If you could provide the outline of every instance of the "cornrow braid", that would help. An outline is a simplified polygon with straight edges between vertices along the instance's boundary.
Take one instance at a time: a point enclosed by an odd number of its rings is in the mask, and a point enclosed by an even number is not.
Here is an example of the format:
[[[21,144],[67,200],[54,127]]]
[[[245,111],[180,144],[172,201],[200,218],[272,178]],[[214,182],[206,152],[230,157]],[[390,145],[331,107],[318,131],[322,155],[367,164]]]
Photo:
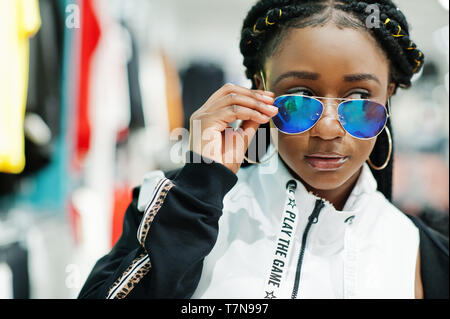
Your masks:
[[[244,21],[244,25],[241,36],[240,49],[244,57],[244,66],[247,66],[246,75],[250,80],[258,72],[261,64],[261,60],[267,55],[268,48],[267,43],[271,41],[273,36],[279,34],[283,28],[283,24],[294,19],[307,18],[321,12],[325,7],[318,1],[313,1],[301,5],[289,4],[290,1],[259,1],[249,13],[247,17]],[[273,7],[266,5],[274,3],[281,5]]]
[[[347,0],[261,0],[254,5],[244,20],[241,36],[240,49],[244,59],[243,63],[246,68],[246,76],[253,81],[253,77],[261,69],[263,61],[270,53],[271,40],[277,39],[283,29],[292,26],[299,28],[298,21],[303,21],[300,27],[322,23],[330,16],[333,9],[341,11],[359,20],[359,27],[365,27],[365,22],[370,14],[367,10],[369,5],[377,5],[380,13],[380,26],[368,29],[374,36],[380,46],[386,53],[391,63],[391,80],[398,86],[405,88],[410,87],[412,76],[422,68],[424,60],[424,54],[409,37],[409,28],[405,17],[393,2],[388,0],[380,1],[367,0],[366,2]]]
[[[405,17],[401,11],[390,1],[379,1],[355,2],[349,1],[349,3],[341,5],[339,4],[335,7],[346,12],[351,11],[362,21],[366,20],[369,14],[366,10],[369,5],[373,4],[377,5],[380,10],[380,23],[383,24],[379,27],[371,28],[371,32],[379,42],[381,47],[384,48],[391,62],[391,80],[399,86],[403,88],[409,88],[411,85],[411,77],[422,68],[424,60],[424,53],[418,49],[416,44],[409,38],[409,27]]]
[[[246,68],[246,75],[252,82],[252,87],[256,88],[254,77],[263,67],[265,59],[274,53],[288,28],[299,28],[324,24],[332,17],[333,10],[343,13],[338,25],[345,27],[355,27],[369,31],[385,53],[390,63],[390,79],[395,85],[394,94],[398,87],[407,88],[411,86],[411,78],[423,67],[424,59],[424,54],[410,38],[408,24],[404,15],[391,0],[368,0],[364,1],[346,0],[260,0],[251,8],[243,22],[240,45],[240,49],[244,59],[243,63]],[[372,170],[373,175],[377,181],[378,189],[387,199],[392,200],[392,178],[393,156],[385,169],[380,171]],[[385,134],[380,134],[371,155],[371,160],[376,166],[384,162],[388,147],[388,140]],[[379,12],[380,23],[376,27],[368,28],[365,24],[371,13],[369,5],[375,5]],[[270,127],[268,123],[260,126],[266,130],[259,130],[252,142],[259,146],[259,139],[270,140]],[[257,148],[257,162],[266,152]],[[390,120],[388,120],[387,126],[394,137]],[[247,162],[243,162],[242,167],[252,165]],[[263,137],[260,132],[265,132]]]

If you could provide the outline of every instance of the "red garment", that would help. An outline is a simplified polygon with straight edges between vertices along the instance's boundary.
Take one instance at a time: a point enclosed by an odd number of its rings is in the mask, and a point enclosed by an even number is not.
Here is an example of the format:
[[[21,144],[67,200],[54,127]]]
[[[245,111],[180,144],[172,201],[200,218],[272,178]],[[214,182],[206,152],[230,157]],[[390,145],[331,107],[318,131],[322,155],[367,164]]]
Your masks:
[[[91,64],[92,58],[99,41],[101,34],[100,25],[93,6],[93,0],[84,0],[79,2],[80,7],[81,39],[79,83],[78,106],[76,112],[75,137],[74,168],[80,168],[90,147],[91,131],[91,125],[89,115],[89,107],[91,68]]]
[[[74,242],[77,246],[80,242],[82,234],[81,227],[81,216],[75,205],[74,206],[73,198],[69,198],[67,210],[67,215],[68,221],[72,231],[72,235],[74,240]]]
[[[125,186],[120,187],[116,186],[114,193],[114,202],[112,223],[111,246],[112,247],[114,246],[122,234],[124,216],[127,209],[132,200],[132,191],[129,187]]]

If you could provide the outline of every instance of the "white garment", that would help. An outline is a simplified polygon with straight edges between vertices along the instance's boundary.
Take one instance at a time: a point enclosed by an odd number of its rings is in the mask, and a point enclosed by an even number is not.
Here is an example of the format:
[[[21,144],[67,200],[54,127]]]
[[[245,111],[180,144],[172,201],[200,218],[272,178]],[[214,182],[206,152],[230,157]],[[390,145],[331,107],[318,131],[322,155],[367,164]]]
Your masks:
[[[326,203],[319,216],[317,224],[313,224],[309,232],[301,271],[298,298],[414,298],[415,272],[419,241],[419,231],[408,218],[399,211],[376,190],[376,182],[368,166],[365,164],[358,181],[346,203],[343,211],[337,211],[330,203]],[[201,279],[193,298],[265,298],[264,288],[274,255],[274,247],[286,196],[285,185],[292,177],[277,155],[269,161],[278,161],[278,168],[275,174],[261,174],[262,168],[257,166],[239,170],[237,185],[225,196],[223,214],[219,222],[219,233],[217,242],[211,253],[206,257]],[[296,201],[299,208],[299,217],[292,257],[289,263],[287,276],[283,294],[277,298],[291,298],[292,291],[303,232],[309,216],[313,210],[317,197],[307,191],[297,179]],[[356,217],[345,222],[351,215]],[[272,154],[270,148],[267,153]]]
[[[302,266],[297,298],[316,299],[339,298],[414,298],[416,260],[419,246],[419,232],[415,225],[376,190],[377,184],[368,166],[364,164],[361,174],[342,211],[338,211],[327,201],[319,214],[317,223],[312,225],[308,234]],[[262,166],[255,165],[238,171],[238,183],[225,195],[223,213],[219,221],[219,232],[216,244],[205,260],[200,282],[192,298],[265,298],[268,294],[266,286],[273,263],[276,244],[286,200],[286,185],[289,180],[294,180],[278,156],[273,156],[266,165],[277,168],[272,174],[264,174],[267,170]],[[299,213],[297,219],[297,230],[292,242],[292,253],[284,266],[286,276],[275,298],[291,298],[304,230],[318,198],[311,193],[297,180],[295,198]],[[148,175],[143,184],[143,189],[154,187],[152,181],[161,177],[155,172],[152,176]],[[141,206],[146,202],[140,198]],[[272,154],[271,147],[267,153]]]
[[[10,268],[6,263],[0,262],[0,299],[13,299],[13,279],[12,272]]]
[[[110,250],[113,208],[114,188],[117,165],[116,150],[118,133],[128,128],[130,116],[129,83],[128,84],[127,66],[130,56],[131,44],[128,33],[124,30],[112,14],[109,0],[98,0],[93,2],[94,9],[100,26],[101,36],[92,58],[91,75],[90,79],[89,114],[92,124],[91,147],[87,155],[84,173],[85,187],[78,190],[74,200],[81,209],[80,213],[82,218],[82,251],[86,252],[86,259],[93,263]],[[96,238],[89,242],[90,238]]]

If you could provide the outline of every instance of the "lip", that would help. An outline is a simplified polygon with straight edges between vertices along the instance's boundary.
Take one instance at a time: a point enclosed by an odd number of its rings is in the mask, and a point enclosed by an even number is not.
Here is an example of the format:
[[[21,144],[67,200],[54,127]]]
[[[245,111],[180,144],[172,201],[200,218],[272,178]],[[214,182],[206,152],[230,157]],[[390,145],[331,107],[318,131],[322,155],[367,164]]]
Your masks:
[[[305,156],[305,161],[313,168],[320,171],[332,171],[337,170],[343,166],[348,159],[348,157],[337,153],[316,153],[310,154]]]

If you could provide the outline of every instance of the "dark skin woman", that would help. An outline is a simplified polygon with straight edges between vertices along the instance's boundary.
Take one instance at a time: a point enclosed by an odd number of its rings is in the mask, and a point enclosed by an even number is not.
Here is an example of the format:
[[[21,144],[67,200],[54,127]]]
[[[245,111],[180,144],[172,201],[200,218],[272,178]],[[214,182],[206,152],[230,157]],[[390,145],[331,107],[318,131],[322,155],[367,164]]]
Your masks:
[[[254,79],[257,90],[227,84],[215,93],[191,118],[191,122],[200,120],[204,139],[200,140],[191,139],[191,149],[224,165],[235,173],[238,171],[249,143],[260,125],[269,122],[278,112],[271,104],[277,96],[294,93],[309,96],[351,99],[369,99],[385,105],[394,93],[396,85],[391,76],[391,62],[374,37],[367,29],[347,28],[337,25],[332,15],[325,23],[316,26],[286,29],[275,50],[264,60],[262,72],[265,76],[264,83],[261,74],[255,74]],[[332,203],[338,210],[342,210],[359,176],[363,165],[373,151],[377,138],[364,140],[356,139],[346,132],[338,120],[337,107],[339,102],[328,100],[324,113],[316,125],[305,133],[290,135],[278,131],[278,138],[272,139],[276,142],[278,152],[292,174],[304,183],[307,190]],[[423,293],[420,272],[420,254],[417,258],[415,289],[416,298],[423,298]],[[241,128],[236,131],[226,129],[234,120],[243,120]],[[242,143],[224,143],[230,133]],[[211,149],[222,149],[222,152],[212,152]],[[235,144],[242,146],[240,150]],[[335,165],[338,159],[340,164]],[[209,147],[212,143],[215,147]]]
[[[390,120],[391,98],[398,88],[410,88],[412,76],[423,66],[424,55],[410,38],[406,19],[393,2],[388,0],[362,2],[349,0],[259,0],[249,11],[243,23],[240,46],[247,77],[251,82],[251,88],[228,84],[219,89],[190,117],[190,148],[185,166],[171,172],[153,171],[133,193],[133,200],[125,215],[123,236],[109,254],[98,261],[80,293],[80,298],[307,298],[448,298],[448,242],[413,216],[407,216],[392,204],[392,172],[393,146]],[[277,168],[268,173],[263,166],[250,166],[265,163],[276,164]]]

